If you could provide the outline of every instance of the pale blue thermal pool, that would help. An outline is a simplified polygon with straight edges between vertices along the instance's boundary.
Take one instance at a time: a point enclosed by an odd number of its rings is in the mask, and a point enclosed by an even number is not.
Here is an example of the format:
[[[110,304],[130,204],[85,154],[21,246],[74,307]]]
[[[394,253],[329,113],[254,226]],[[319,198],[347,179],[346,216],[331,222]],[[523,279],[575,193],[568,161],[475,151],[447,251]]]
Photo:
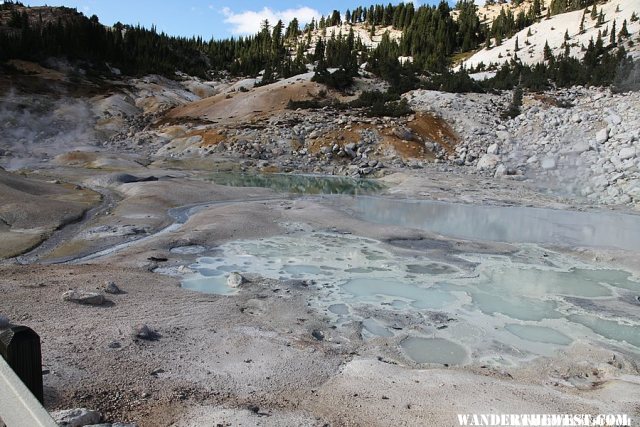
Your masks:
[[[202,256],[190,267],[196,272],[183,280],[183,287],[204,292],[231,294],[239,291],[226,286],[226,276],[233,271],[284,280],[295,279],[312,280],[315,284],[309,291],[310,304],[325,313],[338,326],[360,321],[365,339],[394,339],[401,352],[416,363],[461,364],[479,361],[509,364],[541,355],[549,355],[579,340],[598,342],[640,354],[640,304],[635,297],[640,294],[640,281],[629,273],[619,270],[597,269],[565,255],[542,249],[534,245],[523,245],[516,256],[476,254],[459,254],[459,262],[430,259],[423,251],[399,250],[391,245],[371,239],[329,232],[303,232],[298,234],[251,240],[232,241],[215,249],[214,256]],[[391,319],[401,313],[409,313],[427,319],[436,312],[451,320],[444,326],[422,321],[413,327],[398,327]]]

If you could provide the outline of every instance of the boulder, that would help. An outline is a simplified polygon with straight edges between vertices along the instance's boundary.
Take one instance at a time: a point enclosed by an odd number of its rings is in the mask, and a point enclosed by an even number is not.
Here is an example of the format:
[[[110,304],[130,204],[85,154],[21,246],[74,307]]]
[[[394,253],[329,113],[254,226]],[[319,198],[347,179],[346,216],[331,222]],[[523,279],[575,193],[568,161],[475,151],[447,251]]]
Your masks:
[[[496,135],[500,140],[507,142],[506,141],[510,140],[511,136],[509,132],[507,131],[498,131],[497,130]]]
[[[484,154],[479,160],[477,164],[477,170],[485,170],[494,169],[500,161],[500,157],[494,154]]]
[[[62,427],[82,427],[99,423],[102,417],[100,413],[96,411],[83,408],[79,408],[73,409],[52,412],[51,415],[58,425]]]
[[[227,278],[227,285],[232,288],[236,288],[246,282],[245,278],[240,274],[236,272],[231,272]]]
[[[622,121],[621,117],[619,115],[615,114],[612,114],[607,117],[606,121],[612,125],[617,125],[621,123]]]
[[[70,290],[62,294],[63,301],[73,302],[75,303],[87,305],[94,305],[96,306],[104,304],[105,300],[104,295],[100,293],[95,292],[91,292],[79,290]]]
[[[138,324],[133,327],[133,334],[135,338],[146,340],[153,340],[157,339],[158,335],[155,331],[145,324]]]
[[[122,292],[120,288],[112,281],[108,281],[110,282],[105,283],[104,290],[105,293],[112,294],[121,294]]]
[[[621,160],[625,160],[633,158],[637,155],[636,149],[633,147],[625,147],[620,150],[618,156]]]
[[[411,130],[403,126],[399,126],[394,128],[393,127],[392,133],[397,137],[402,140],[408,141],[412,141],[414,138],[414,136]]]
[[[356,157],[357,153],[357,145],[354,143],[347,143],[343,148],[343,149],[348,156],[352,158]]]
[[[556,159],[552,157],[545,157],[541,162],[541,167],[546,170],[551,170],[556,168]]]
[[[609,131],[607,128],[603,128],[605,129],[602,129],[596,133],[596,142],[600,144],[606,143],[609,138]]]
[[[578,154],[580,154],[584,152],[589,151],[591,147],[590,146],[588,142],[584,140],[581,140],[572,145],[571,152]]]
[[[640,182],[631,182],[626,190],[626,193],[635,199],[638,200],[640,199]]]

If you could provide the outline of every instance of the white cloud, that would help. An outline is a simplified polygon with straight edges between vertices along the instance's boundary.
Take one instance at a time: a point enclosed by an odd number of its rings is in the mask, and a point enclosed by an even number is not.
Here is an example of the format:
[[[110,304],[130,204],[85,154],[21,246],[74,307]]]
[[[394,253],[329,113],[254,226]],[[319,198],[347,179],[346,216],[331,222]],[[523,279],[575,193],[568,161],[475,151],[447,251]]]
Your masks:
[[[233,12],[230,8],[226,7],[220,12],[225,16],[224,22],[231,25],[231,32],[236,35],[243,34],[256,34],[259,30],[261,24],[266,18],[272,26],[274,24],[281,19],[286,26],[293,18],[297,18],[301,26],[308,23],[314,18],[319,19],[322,13],[309,7],[299,7],[299,8],[276,11],[266,7],[258,11],[244,11],[239,13]]]

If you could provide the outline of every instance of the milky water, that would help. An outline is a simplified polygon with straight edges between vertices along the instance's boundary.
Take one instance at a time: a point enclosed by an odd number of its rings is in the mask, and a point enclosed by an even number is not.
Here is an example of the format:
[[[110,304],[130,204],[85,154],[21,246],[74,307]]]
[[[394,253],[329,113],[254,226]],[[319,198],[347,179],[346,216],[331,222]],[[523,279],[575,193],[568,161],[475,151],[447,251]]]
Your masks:
[[[269,278],[314,280],[315,285],[308,291],[311,304],[326,313],[338,327],[360,321],[364,339],[390,340],[409,359],[417,363],[464,364],[474,361],[491,361],[503,364],[517,363],[539,355],[548,355],[578,340],[596,341],[640,354],[640,318],[636,296],[640,294],[640,281],[624,271],[596,269],[567,256],[524,244],[515,256],[461,254],[446,263],[427,257],[424,251],[402,251],[376,240],[335,233],[313,232],[259,239],[235,241],[219,246],[213,255],[200,257],[191,267],[197,272],[183,280],[183,287],[206,292],[230,294],[238,291],[226,286],[226,276],[232,271],[257,274]],[[397,321],[404,313],[413,317],[410,323]]]
[[[366,196],[356,198],[340,199],[340,203],[349,205],[355,215],[369,222],[398,225],[422,229],[457,238],[503,242],[551,244],[563,246],[571,246],[608,247],[629,250],[640,250],[640,215],[606,212],[581,212],[542,208],[487,206],[431,201],[405,200]]]

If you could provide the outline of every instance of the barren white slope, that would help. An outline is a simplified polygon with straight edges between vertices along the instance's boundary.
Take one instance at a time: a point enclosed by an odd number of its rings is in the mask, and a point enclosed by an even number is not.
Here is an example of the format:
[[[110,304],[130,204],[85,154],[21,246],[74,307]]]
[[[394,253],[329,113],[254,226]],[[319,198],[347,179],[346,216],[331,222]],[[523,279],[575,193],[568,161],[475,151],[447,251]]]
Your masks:
[[[627,29],[631,34],[630,38],[636,41],[640,30],[640,20],[632,23],[630,19],[634,11],[640,17],[640,2],[636,0],[612,0],[604,4],[598,6],[598,12],[601,8],[605,16],[605,22],[600,28],[595,27],[596,21],[591,19],[588,13],[585,18],[584,32],[579,34],[580,24],[584,10],[580,10],[554,16],[549,19],[545,18],[529,27],[524,29],[508,40],[504,40],[501,46],[481,50],[462,63],[467,68],[476,67],[480,62],[488,66],[492,64],[502,64],[513,59],[516,37],[518,40],[519,50],[517,54],[522,63],[531,64],[542,62],[545,42],[547,42],[555,55],[565,52],[563,46],[565,31],[569,34],[571,47],[570,52],[571,56],[581,58],[584,54],[581,46],[587,47],[591,38],[596,41],[599,29],[603,31],[608,27],[610,33],[614,20],[616,24],[616,34],[621,30],[623,21],[627,19]],[[606,47],[609,43],[609,36],[603,38]],[[530,29],[532,36],[526,37]],[[637,52],[637,41],[634,48]],[[619,12],[615,11],[619,6]]]
[[[315,45],[319,39],[329,40],[333,33],[336,38],[341,34],[346,37],[349,34],[350,28],[353,28],[355,40],[360,38],[364,46],[371,48],[376,48],[382,39],[383,35],[388,31],[391,39],[399,41],[402,35],[402,30],[395,29],[391,26],[385,27],[376,27],[372,37],[370,33],[370,27],[362,23],[353,24],[343,23],[341,25],[326,27],[326,31],[319,29],[313,31],[309,48],[309,52],[315,51]],[[306,40],[307,34],[300,35],[300,41]]]

